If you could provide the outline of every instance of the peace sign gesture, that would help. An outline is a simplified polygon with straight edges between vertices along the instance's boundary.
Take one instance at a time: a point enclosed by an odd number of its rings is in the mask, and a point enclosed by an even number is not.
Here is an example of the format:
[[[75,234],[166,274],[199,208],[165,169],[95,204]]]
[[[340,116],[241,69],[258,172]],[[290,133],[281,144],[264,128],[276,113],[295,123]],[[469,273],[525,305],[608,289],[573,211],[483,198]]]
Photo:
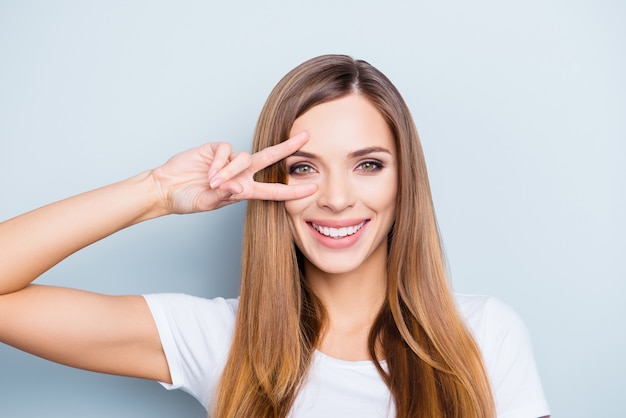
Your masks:
[[[255,173],[271,165],[292,154],[304,145],[308,139],[308,133],[302,132],[281,143],[253,154],[245,153],[233,153],[229,143],[209,143],[177,155],[161,166],[153,170],[151,174],[157,185],[164,206],[169,213],[189,213],[213,210],[238,201],[252,199],[282,201],[303,198],[315,192],[317,186],[313,184],[285,185],[278,183],[263,183],[254,181],[253,177]]]

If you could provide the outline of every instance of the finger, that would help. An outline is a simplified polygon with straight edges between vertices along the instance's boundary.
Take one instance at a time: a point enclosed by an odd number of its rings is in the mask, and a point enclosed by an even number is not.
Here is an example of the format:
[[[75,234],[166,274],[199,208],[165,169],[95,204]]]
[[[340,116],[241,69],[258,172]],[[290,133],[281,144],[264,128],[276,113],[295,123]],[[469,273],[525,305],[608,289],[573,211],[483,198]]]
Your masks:
[[[309,137],[308,132],[303,131],[290,138],[285,141],[273,146],[264,149],[252,155],[252,161],[251,168],[253,172],[257,172],[291,155],[303,146],[308,141]]]
[[[244,191],[244,187],[239,183],[235,181],[228,181],[224,183],[217,189],[218,195],[222,199],[229,198],[234,195],[240,195]]]
[[[243,171],[250,167],[252,161],[252,157],[247,153],[239,153],[231,155],[231,161],[222,169],[216,173],[210,181],[210,186],[214,188],[218,187],[225,182],[231,179]]]
[[[243,191],[243,187],[239,184],[235,182],[227,182],[215,190],[211,193],[203,193],[200,197],[198,203],[200,210],[209,210],[218,208],[242,200],[238,195]],[[215,200],[215,195],[213,193],[217,194],[217,203]]]
[[[208,176],[210,182],[220,170],[227,164],[232,152],[232,148],[230,144],[226,142],[217,144],[215,149],[213,159],[209,167]]]
[[[282,201],[300,199],[311,195],[317,191],[317,184],[311,184],[286,185],[279,183],[255,183],[255,187],[253,193],[247,199],[269,200]]]

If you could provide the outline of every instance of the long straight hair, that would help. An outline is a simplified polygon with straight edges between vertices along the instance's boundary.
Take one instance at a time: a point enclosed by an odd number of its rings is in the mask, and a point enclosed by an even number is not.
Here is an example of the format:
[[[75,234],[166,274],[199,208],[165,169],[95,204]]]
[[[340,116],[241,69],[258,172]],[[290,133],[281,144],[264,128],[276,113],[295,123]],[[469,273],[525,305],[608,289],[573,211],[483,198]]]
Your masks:
[[[284,141],[288,136],[295,119],[314,106],[352,94],[360,94],[372,103],[386,120],[395,139],[398,152],[398,192],[394,225],[388,236],[387,290],[386,299],[370,331],[368,346],[372,359],[393,397],[398,417],[495,418],[493,399],[479,349],[459,316],[447,281],[445,265],[423,154],[416,129],[408,108],[396,88],[381,72],[366,62],[341,55],[325,55],[306,61],[288,73],[271,92],[261,113],[254,136],[253,152]],[[217,417],[282,418],[287,416],[306,374],[325,319],[325,309],[303,280],[301,254],[295,246],[283,202],[249,200],[246,213],[240,300],[231,350],[217,390],[213,413]],[[286,170],[283,163],[277,163],[257,173],[257,182],[286,182]],[[381,353],[387,364],[387,371],[380,364]]]

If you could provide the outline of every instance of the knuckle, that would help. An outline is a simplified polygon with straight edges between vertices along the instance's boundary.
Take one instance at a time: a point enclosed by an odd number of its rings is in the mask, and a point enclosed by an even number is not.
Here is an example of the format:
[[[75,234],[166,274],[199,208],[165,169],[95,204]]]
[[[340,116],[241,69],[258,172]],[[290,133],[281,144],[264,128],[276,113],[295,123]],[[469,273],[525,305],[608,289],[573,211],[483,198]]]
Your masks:
[[[232,151],[232,147],[230,143],[226,142],[219,142],[217,147],[218,151],[224,154],[229,155]]]
[[[242,153],[241,156],[242,161],[244,165],[246,168],[252,165],[253,160],[252,156],[248,153]]]

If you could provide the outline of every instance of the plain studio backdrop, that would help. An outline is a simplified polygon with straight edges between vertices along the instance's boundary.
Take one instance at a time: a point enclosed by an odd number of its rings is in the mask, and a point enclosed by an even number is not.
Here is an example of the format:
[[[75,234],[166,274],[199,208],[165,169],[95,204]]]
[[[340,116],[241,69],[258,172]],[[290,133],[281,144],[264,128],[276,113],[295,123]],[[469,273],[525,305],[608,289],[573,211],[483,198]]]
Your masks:
[[[237,150],[248,150],[259,110],[272,87],[289,70],[306,59],[325,53],[344,53],[369,61],[392,79],[404,96],[414,116],[425,150],[436,207],[455,291],[495,295],[515,308],[529,326],[545,391],[555,417],[625,416],[626,365],[625,296],[626,263],[625,224],[626,7],[619,1],[315,1],[188,1],[0,1],[0,219],[4,220],[41,205],[130,176],[163,163],[170,155],[208,141],[230,140]],[[206,297],[238,295],[243,202],[213,213],[168,217],[133,227],[77,253],[39,279],[39,283],[69,286],[113,294],[184,292]],[[206,417],[204,409],[184,392],[167,392],[154,382],[88,373],[44,361],[0,345],[0,417]]]

